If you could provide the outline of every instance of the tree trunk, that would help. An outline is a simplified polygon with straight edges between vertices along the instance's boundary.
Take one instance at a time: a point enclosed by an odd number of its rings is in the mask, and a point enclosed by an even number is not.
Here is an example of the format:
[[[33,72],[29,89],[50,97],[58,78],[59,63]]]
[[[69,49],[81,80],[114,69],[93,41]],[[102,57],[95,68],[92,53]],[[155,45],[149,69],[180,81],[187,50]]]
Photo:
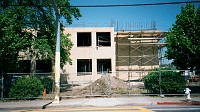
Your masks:
[[[52,68],[52,73],[55,73],[55,60],[51,60]]]
[[[30,64],[31,62],[30,67],[30,71],[31,75],[34,75],[36,72],[36,60],[35,56],[34,57],[33,56],[31,60]]]
[[[32,46],[31,51],[32,51],[30,65],[30,74],[33,75],[36,73],[36,54],[34,48]]]

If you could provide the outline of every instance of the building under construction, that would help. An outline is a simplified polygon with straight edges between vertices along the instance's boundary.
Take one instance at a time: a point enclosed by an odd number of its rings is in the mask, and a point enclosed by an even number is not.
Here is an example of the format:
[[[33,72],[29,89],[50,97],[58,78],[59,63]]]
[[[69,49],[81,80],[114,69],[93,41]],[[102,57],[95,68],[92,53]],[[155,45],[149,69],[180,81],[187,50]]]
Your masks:
[[[148,71],[153,69],[159,67],[159,61],[161,57],[162,59],[162,54],[158,51],[166,44],[161,42],[166,35],[166,32],[162,32],[158,30],[142,30],[140,31],[133,31],[129,32],[125,31],[117,32],[115,33],[116,51],[116,74],[119,78],[127,80],[131,79],[133,80],[142,78],[142,77],[148,73],[144,71]]]
[[[151,28],[146,28],[138,30],[115,30],[115,27],[97,27],[85,28],[79,27],[69,28],[65,28],[64,32],[71,35],[70,37],[74,45],[71,50],[72,65],[66,65],[63,69],[68,76],[68,81],[83,81],[92,80],[92,81],[97,79],[103,75],[108,74],[112,75],[124,80],[137,80],[143,78],[143,76],[147,74],[149,70],[159,67],[161,57],[161,53],[158,51],[166,44],[161,42],[166,35],[166,33],[158,30],[156,30],[154,23],[149,27]]]

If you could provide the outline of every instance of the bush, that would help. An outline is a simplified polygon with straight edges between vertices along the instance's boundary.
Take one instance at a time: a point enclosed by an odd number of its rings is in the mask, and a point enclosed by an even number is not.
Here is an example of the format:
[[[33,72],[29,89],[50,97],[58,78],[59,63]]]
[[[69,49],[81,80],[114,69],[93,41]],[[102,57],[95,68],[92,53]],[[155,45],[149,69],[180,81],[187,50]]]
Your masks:
[[[46,88],[46,92],[49,93],[52,91],[53,85],[53,79],[52,79],[48,77],[43,77],[45,78],[40,78],[41,81],[44,88]]]
[[[42,94],[43,90],[44,89],[42,84],[40,80],[37,78],[33,76],[29,76],[27,77],[23,77],[20,79],[16,80],[15,84],[14,82],[9,92],[9,96],[10,98],[23,99],[27,99],[40,96]]]
[[[154,93],[159,93],[160,91],[160,86],[162,90],[162,93],[167,93],[165,94],[170,93],[168,94],[173,93],[179,93],[183,92],[183,91],[185,87],[185,81],[183,76],[181,76],[181,74],[175,71],[171,71],[173,70],[169,68],[161,68],[161,83],[159,86],[159,70],[157,69],[153,70],[153,71],[148,73],[148,75],[144,77],[144,82],[145,88],[149,90]],[[170,71],[167,71],[168,70]]]

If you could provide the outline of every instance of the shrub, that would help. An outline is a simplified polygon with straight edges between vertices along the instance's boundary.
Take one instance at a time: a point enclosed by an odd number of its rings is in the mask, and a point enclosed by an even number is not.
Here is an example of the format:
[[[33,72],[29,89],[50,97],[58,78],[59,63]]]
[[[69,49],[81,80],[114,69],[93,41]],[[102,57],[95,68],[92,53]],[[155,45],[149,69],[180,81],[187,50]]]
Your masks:
[[[181,74],[175,71],[171,71],[173,70],[169,68],[161,68],[161,72],[160,70],[161,76],[161,82],[159,86],[159,71],[158,69],[154,69],[153,71],[148,73],[148,75],[144,77],[144,82],[145,88],[149,90],[154,93],[159,93],[160,89],[161,86],[162,92],[163,93],[179,93],[183,92],[185,85],[185,81],[183,76],[181,76]]]
[[[53,79],[52,79],[48,77],[43,77],[45,78],[40,78],[41,81],[44,88],[46,88],[46,92],[49,93],[52,91],[53,85]]]
[[[33,76],[29,76],[27,77],[23,77],[20,79],[16,80],[15,84],[14,82],[9,92],[9,96],[10,98],[23,99],[27,99],[35,97],[37,97],[42,94],[43,89],[44,89],[42,84],[40,80],[37,78]]]

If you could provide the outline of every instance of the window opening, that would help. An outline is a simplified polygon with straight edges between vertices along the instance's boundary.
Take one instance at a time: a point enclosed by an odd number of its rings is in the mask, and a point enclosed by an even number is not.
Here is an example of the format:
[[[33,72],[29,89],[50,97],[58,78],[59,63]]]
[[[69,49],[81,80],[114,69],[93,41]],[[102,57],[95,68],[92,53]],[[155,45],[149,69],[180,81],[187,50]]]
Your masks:
[[[97,39],[96,43],[97,41],[97,46],[111,46],[111,39],[110,32],[97,32],[96,35],[96,41]]]
[[[36,63],[36,72],[38,73],[42,73],[51,72],[52,70],[51,60],[37,60]]]
[[[77,62],[77,71],[78,75],[90,75],[92,71],[92,60],[90,59],[78,59]]]
[[[80,46],[78,47],[83,46],[91,46],[91,32],[82,32],[84,33],[78,32],[77,35],[77,46]]]
[[[97,59],[97,71],[100,75],[101,72],[101,74],[108,73],[111,71],[112,71],[111,66],[111,59]]]
[[[30,60],[20,60],[19,62],[20,72],[25,73],[29,73],[30,71]]]

